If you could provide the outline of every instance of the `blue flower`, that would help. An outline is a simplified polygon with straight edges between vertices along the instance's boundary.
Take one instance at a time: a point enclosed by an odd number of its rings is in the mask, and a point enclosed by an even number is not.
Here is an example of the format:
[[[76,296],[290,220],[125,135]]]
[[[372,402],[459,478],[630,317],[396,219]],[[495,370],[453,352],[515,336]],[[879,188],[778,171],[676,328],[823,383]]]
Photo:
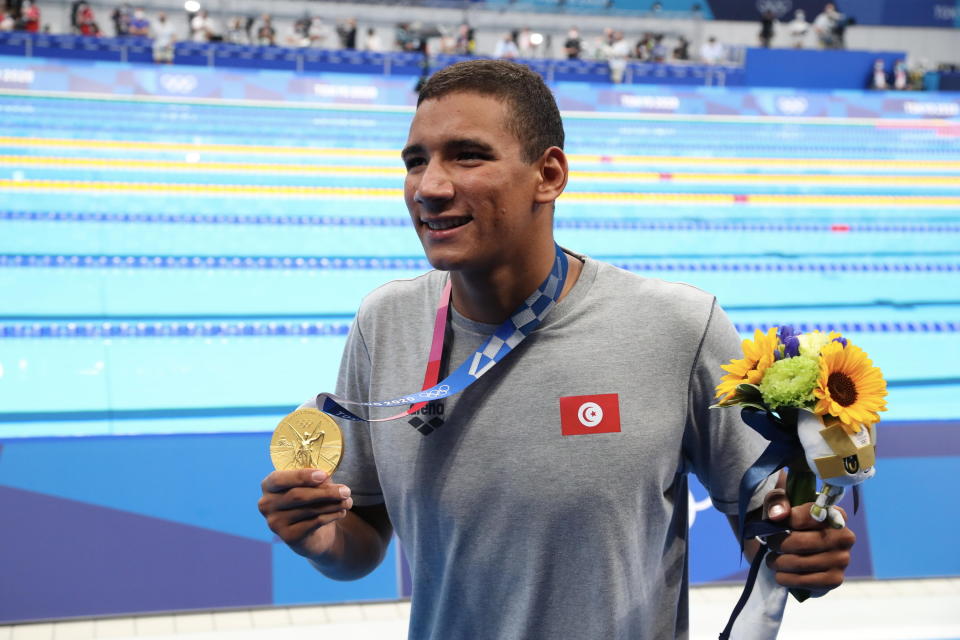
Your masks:
[[[784,348],[783,357],[788,358],[792,358],[799,355],[799,349],[800,345],[798,337],[801,332],[797,331],[790,325],[783,325],[779,331],[779,339]]]

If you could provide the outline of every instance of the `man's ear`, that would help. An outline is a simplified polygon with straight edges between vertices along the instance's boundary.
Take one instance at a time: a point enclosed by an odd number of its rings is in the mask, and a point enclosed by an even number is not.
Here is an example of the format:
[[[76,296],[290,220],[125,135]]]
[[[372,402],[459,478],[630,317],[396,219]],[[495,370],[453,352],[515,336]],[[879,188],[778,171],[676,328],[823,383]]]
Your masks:
[[[546,149],[538,162],[540,173],[540,178],[535,197],[535,201],[542,204],[551,203],[559,197],[566,187],[569,172],[567,159],[565,153],[558,147],[554,146]]]

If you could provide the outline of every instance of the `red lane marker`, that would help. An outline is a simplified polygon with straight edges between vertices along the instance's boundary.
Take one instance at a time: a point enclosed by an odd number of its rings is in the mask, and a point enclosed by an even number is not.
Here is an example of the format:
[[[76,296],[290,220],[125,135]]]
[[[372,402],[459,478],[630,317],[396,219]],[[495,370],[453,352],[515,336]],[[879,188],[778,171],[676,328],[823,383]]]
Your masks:
[[[833,224],[829,227],[831,232],[842,232],[840,233],[848,232],[852,229],[849,224]]]
[[[604,156],[600,156],[600,162],[603,163],[610,163],[614,160],[611,156],[607,155],[602,155]]]
[[[673,174],[671,173],[662,173],[662,171],[659,175],[659,179],[663,181],[668,181],[673,179]]]
[[[737,203],[744,203],[748,202],[749,196],[745,194],[735,194],[734,197],[734,202]]]

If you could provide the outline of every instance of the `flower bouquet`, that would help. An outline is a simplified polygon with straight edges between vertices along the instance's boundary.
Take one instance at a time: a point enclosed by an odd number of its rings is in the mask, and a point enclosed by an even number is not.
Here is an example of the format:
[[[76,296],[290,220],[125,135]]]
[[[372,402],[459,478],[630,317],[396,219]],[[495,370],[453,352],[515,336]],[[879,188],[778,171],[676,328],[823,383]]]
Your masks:
[[[792,506],[812,502],[811,513],[815,519],[840,529],[846,525],[841,513],[834,505],[842,498],[845,486],[853,487],[855,513],[858,505],[857,485],[875,474],[876,423],[880,421],[878,412],[885,410],[886,383],[881,373],[862,350],[836,332],[798,332],[789,326],[756,329],[753,340],[743,340],[743,357],[721,367],[726,371],[715,391],[719,402],[710,408],[740,406],[743,421],[770,441],[765,451],[744,474],[739,489],[739,540],[754,536],[763,537],[786,530],[769,522],[745,523],[746,508],[760,483],[776,471],[788,466],[786,491]],[[744,592],[720,638],[728,640],[735,620],[749,598],[767,547],[761,547],[753,559]],[[809,597],[811,591],[797,588],[789,590],[799,602]],[[817,475],[825,481],[817,493]]]
[[[745,475],[741,487],[741,523],[746,502],[763,477],[788,466],[787,492],[793,506],[812,501],[811,514],[819,521],[826,519],[837,529],[845,526],[842,516],[834,506],[843,495],[844,487],[857,485],[875,474],[876,423],[880,420],[878,412],[885,410],[886,383],[880,370],[872,364],[866,353],[836,332],[798,332],[788,325],[755,331],[754,339],[743,340],[743,357],[721,367],[727,372],[716,389],[717,407],[741,406],[744,421],[772,442],[761,457]],[[821,491],[816,491],[816,476],[825,480]]]

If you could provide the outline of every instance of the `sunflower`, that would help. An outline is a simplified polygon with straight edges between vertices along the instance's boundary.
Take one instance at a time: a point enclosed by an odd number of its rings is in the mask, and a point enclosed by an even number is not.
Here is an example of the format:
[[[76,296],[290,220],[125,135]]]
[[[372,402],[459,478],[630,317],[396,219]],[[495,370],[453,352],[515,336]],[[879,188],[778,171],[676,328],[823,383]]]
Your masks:
[[[729,364],[720,367],[728,373],[721,378],[721,382],[716,388],[716,397],[726,396],[719,404],[733,404],[737,386],[745,383],[757,385],[762,380],[764,373],[773,363],[775,358],[774,354],[778,347],[777,327],[772,327],[765,333],[756,328],[753,340],[745,339],[742,344],[744,359],[733,359]]]
[[[820,373],[814,393],[818,400],[813,411],[819,415],[832,415],[839,419],[844,430],[851,434],[859,432],[862,425],[874,424],[880,420],[877,412],[887,410],[884,398],[887,394],[886,383],[879,368],[873,366],[872,362],[862,350],[850,342],[845,346],[839,342],[831,342],[821,349]]]

